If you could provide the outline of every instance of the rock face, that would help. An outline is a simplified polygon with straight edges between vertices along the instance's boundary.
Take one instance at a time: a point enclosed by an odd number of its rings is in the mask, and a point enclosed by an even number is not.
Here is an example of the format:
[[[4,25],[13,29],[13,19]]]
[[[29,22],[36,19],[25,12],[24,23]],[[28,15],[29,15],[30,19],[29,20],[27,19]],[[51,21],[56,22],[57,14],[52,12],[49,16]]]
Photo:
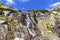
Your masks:
[[[56,11],[54,7],[52,11],[52,9],[48,10],[31,10],[24,13],[14,9],[10,8],[6,6],[1,3],[0,4],[0,40],[60,40],[60,11],[57,9]]]

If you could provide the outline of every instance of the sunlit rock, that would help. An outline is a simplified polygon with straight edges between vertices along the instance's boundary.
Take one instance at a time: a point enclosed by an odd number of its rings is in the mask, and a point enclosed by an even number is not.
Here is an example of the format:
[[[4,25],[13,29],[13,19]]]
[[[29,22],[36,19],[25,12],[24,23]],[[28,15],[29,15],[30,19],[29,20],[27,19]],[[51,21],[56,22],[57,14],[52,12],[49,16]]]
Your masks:
[[[19,38],[17,37],[13,40],[25,40],[23,38]]]
[[[0,20],[0,24],[1,24],[6,21],[3,20]]]
[[[22,12],[18,10],[11,8],[10,8],[6,6],[1,3],[0,4],[0,39],[3,40],[60,40],[60,10],[59,12],[60,8],[60,5],[55,6],[57,7],[52,7],[52,9],[46,10],[30,10],[26,12]]]

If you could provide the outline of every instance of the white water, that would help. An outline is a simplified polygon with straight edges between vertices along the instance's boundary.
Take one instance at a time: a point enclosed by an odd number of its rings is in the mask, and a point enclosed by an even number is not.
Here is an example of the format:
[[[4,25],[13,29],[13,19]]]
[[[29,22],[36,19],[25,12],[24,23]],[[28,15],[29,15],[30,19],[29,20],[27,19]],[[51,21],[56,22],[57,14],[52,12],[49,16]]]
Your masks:
[[[29,28],[29,25],[31,21],[28,15],[29,14],[26,15],[27,19],[27,28]]]
[[[26,15],[27,19],[27,27],[30,35],[35,36],[36,34],[33,29],[33,31],[32,31],[29,29],[30,25],[31,21],[32,22],[31,19],[30,19],[28,14]],[[32,25],[33,25],[34,24],[32,24]]]

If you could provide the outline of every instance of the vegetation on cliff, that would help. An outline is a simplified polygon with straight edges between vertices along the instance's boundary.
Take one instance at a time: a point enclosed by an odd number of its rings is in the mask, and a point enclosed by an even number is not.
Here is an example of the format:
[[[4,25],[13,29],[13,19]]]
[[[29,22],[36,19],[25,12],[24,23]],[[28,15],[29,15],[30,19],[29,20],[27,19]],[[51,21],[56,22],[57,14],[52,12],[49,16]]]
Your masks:
[[[10,8],[1,3],[0,4],[0,39],[3,40],[17,40],[15,39],[22,40],[56,40],[54,39],[59,40],[60,40],[60,12],[59,12],[56,10],[51,10],[51,8],[48,12],[48,10],[30,10],[24,13],[22,11],[13,9],[14,8]]]

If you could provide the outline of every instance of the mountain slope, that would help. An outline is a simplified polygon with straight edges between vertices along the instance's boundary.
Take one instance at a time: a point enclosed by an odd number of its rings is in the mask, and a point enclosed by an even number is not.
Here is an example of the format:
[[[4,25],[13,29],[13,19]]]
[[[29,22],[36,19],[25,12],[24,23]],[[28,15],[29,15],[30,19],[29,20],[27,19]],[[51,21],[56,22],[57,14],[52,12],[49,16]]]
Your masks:
[[[4,4],[0,3],[0,38],[1,40],[60,40],[60,13],[58,8],[60,7],[56,6],[56,8],[54,7],[51,9],[50,10],[30,10],[26,12],[22,12],[12,8],[6,6]],[[57,10],[55,10],[57,8]],[[52,10],[53,9],[53,10]]]

